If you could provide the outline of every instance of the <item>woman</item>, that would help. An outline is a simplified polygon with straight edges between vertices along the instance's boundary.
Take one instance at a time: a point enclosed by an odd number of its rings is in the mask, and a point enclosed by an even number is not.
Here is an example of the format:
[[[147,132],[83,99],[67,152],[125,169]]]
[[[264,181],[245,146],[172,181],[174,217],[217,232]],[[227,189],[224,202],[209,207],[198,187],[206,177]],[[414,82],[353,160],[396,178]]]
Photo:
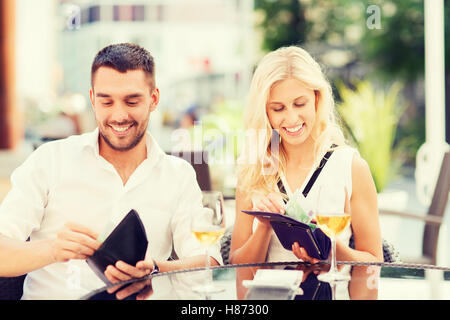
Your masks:
[[[268,261],[292,261],[298,259],[314,263],[318,260],[310,258],[299,242],[292,245],[292,251],[284,249],[267,221],[245,214],[241,210],[254,210],[284,213],[284,201],[287,196],[281,193],[278,185],[280,180],[289,197],[299,188],[303,189],[327,151],[334,150],[307,196],[305,211],[313,210],[320,185],[328,185],[338,182],[344,186],[347,194],[344,211],[351,212],[351,223],[338,238],[336,246],[338,260],[369,261],[383,261],[382,244],[378,217],[377,198],[375,186],[367,162],[361,158],[356,150],[346,145],[344,137],[336,119],[331,86],[324,76],[318,63],[304,50],[295,46],[281,48],[266,55],[261,61],[256,70],[251,84],[248,101],[244,114],[246,137],[238,168],[238,184],[236,194],[236,219],[232,238],[230,259],[232,263],[258,263]],[[250,279],[254,276],[247,271],[242,270],[237,274],[238,289],[242,279]],[[353,233],[356,248],[349,248],[349,239]],[[242,298],[246,290],[240,287],[237,297]]]

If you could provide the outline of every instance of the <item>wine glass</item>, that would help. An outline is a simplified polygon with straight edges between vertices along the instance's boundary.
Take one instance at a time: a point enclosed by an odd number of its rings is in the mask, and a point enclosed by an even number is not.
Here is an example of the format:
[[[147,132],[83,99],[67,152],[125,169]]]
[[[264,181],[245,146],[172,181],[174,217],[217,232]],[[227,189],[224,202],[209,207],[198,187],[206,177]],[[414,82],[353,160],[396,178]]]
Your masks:
[[[205,249],[206,263],[205,262],[207,275],[205,284],[193,287],[192,289],[194,292],[203,293],[208,297],[209,294],[221,292],[224,288],[214,285],[212,277],[212,271],[210,268],[210,262],[209,247],[218,243],[218,242],[225,232],[224,198],[221,192],[215,191],[203,191],[203,208],[193,215],[191,221],[191,231],[199,242]]]
[[[331,263],[330,270],[326,273],[318,275],[319,280],[324,282],[333,283],[339,281],[346,281],[350,280],[349,275],[343,274],[338,272],[336,258],[336,237],[342,233],[348,225],[350,223],[351,217],[350,213],[346,212],[346,203],[348,203],[348,192],[344,186],[336,185],[332,186],[328,185],[319,187],[315,216],[317,223],[321,230],[330,238],[332,247],[331,256]]]

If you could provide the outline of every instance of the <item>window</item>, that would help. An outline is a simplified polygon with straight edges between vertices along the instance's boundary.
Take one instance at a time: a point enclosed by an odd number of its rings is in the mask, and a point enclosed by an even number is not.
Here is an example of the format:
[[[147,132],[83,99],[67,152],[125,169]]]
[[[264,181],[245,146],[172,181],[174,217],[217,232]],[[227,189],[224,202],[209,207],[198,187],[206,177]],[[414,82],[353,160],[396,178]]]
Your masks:
[[[88,12],[88,23],[90,23],[95,22],[100,20],[100,8],[97,4],[96,6],[93,6],[89,7]]]
[[[129,5],[114,5],[113,10],[113,17],[114,21],[132,21],[133,19],[133,6]]]
[[[157,8],[157,20],[160,21],[164,20],[165,9],[163,5],[158,5]]]
[[[133,17],[133,21],[145,21],[145,6],[143,5],[134,5],[133,7],[132,5]]]

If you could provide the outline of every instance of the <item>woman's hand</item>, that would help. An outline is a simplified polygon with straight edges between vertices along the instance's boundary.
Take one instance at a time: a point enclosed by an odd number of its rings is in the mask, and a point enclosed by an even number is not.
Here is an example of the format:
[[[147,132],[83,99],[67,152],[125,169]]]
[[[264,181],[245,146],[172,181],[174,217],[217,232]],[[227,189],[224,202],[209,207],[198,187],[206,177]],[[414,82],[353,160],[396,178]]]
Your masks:
[[[252,200],[253,206],[253,210],[257,210],[259,211],[277,213],[284,214],[285,212],[285,206],[281,196],[275,193],[271,193],[266,196],[255,196]]]
[[[309,256],[304,248],[300,246],[298,242],[295,242],[292,246],[292,250],[296,257],[306,262],[308,262],[312,264],[315,264],[319,262],[320,260],[316,258],[313,258]]]
[[[258,211],[275,213],[284,214],[285,212],[285,205],[282,199],[277,193],[271,193],[266,196],[253,196],[252,201],[253,206],[252,210]],[[266,227],[270,227],[270,223],[268,219],[257,217],[255,218]]]

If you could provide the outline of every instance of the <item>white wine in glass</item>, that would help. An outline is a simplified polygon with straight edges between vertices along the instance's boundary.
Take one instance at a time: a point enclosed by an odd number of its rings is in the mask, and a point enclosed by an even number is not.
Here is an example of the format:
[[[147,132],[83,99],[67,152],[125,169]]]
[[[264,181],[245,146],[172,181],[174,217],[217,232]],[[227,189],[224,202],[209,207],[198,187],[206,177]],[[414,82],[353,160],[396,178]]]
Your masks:
[[[346,281],[350,280],[349,275],[339,273],[337,268],[336,253],[336,237],[342,233],[349,224],[351,219],[351,215],[345,211],[346,203],[348,203],[348,196],[346,188],[344,186],[331,188],[332,187],[320,187],[317,202],[317,206],[315,215],[317,224],[324,233],[330,238],[332,247],[331,256],[331,264],[330,269],[327,273],[318,275],[320,281],[332,283],[338,281]]]
[[[341,234],[344,229],[346,228],[349,223],[351,218],[350,214],[342,213],[327,214],[323,214],[318,213],[316,216],[317,222],[321,229],[327,236],[331,237],[335,237]]]
[[[223,196],[221,192],[213,191],[203,191],[203,209],[193,215],[191,221],[191,231],[195,237],[205,249],[205,253],[206,259],[205,264],[208,275],[206,284],[193,287],[192,290],[196,292],[205,294],[208,300],[208,295],[224,291],[224,288],[214,285],[212,278],[212,273],[210,269],[210,260],[209,247],[218,243],[218,242],[225,232],[226,228],[225,221]]]
[[[207,246],[211,245],[216,244],[223,235],[225,232],[225,228],[217,227],[212,227],[214,228],[209,228],[201,230],[192,230],[197,240],[203,245]]]

